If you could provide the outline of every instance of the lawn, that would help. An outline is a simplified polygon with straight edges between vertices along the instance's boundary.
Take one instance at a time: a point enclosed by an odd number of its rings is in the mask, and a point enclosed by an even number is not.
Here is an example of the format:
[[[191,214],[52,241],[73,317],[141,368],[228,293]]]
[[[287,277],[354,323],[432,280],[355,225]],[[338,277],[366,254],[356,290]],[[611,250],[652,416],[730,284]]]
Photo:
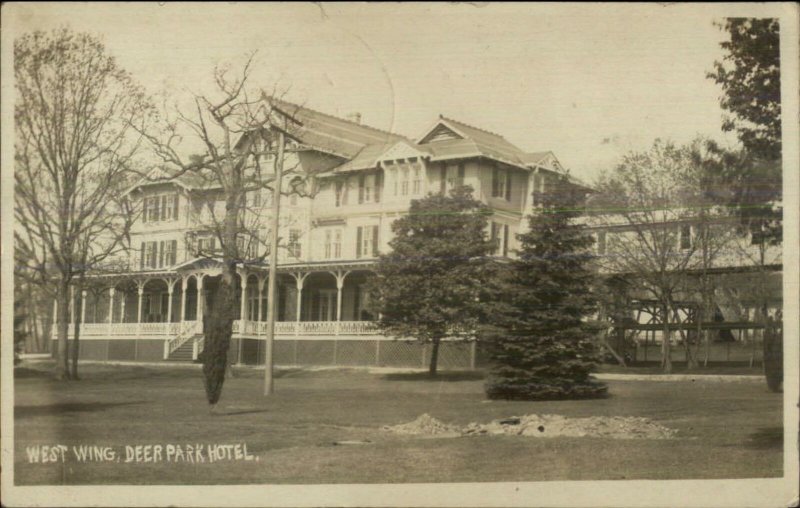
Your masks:
[[[587,401],[524,402],[485,401],[480,373],[447,374],[434,382],[419,374],[374,374],[357,370],[280,371],[274,397],[261,397],[262,372],[248,369],[226,382],[217,414],[208,414],[199,370],[183,368],[157,368],[83,365],[83,381],[61,384],[34,370],[46,364],[31,364],[15,380],[15,483],[20,484],[205,484],[457,482],[627,479],[690,479],[772,477],[782,476],[782,396],[768,391],[763,383],[677,382],[610,382],[610,398]],[[513,436],[488,436],[453,438],[426,438],[388,434],[380,426],[409,422],[424,412],[449,423],[487,422],[496,418],[533,413],[549,413],[575,417],[599,415],[641,416],[678,430],[677,438],[668,440],[618,440],[595,438],[537,438]],[[255,460],[125,463],[125,445],[245,444]],[[25,447],[52,444],[112,446],[122,458],[119,462],[80,462],[68,451],[64,462],[29,463]],[[365,444],[335,445],[342,441],[369,441]]]

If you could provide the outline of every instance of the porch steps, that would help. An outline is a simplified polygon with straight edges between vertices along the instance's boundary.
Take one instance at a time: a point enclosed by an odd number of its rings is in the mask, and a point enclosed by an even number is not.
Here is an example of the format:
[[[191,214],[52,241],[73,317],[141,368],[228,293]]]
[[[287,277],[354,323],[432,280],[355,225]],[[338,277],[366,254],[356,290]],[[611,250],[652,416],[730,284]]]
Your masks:
[[[168,360],[170,361],[193,362],[193,347],[194,339],[189,339],[177,349],[169,354]]]

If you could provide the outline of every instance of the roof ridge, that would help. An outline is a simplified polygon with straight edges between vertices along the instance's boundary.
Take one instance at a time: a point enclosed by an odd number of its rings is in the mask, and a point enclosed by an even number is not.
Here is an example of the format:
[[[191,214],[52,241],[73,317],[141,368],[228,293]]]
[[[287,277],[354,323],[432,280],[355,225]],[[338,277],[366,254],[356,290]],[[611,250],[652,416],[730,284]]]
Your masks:
[[[498,133],[482,128],[478,127],[456,119],[445,116],[441,114],[439,114],[440,119],[457,123],[476,130],[489,134],[499,137],[505,140],[504,136]]]
[[[275,98],[277,101],[321,115],[336,119],[356,126],[361,127],[384,134],[401,137],[405,140],[411,140],[404,135],[377,128],[370,125],[358,122],[345,118],[321,111],[302,105],[291,102],[284,99]]]

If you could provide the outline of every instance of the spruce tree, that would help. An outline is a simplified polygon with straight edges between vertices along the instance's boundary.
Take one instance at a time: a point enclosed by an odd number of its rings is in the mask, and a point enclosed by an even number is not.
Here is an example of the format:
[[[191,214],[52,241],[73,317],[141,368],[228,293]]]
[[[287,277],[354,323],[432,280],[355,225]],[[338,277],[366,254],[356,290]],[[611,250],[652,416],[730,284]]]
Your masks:
[[[593,257],[590,251],[593,240],[575,221],[581,199],[580,193],[563,178],[546,194],[534,194],[535,202],[543,204],[529,218],[529,231],[518,236],[520,247],[517,258],[511,262],[495,289],[497,294],[485,336],[492,365],[486,388],[488,398],[496,399],[535,400],[589,398],[606,396],[607,387],[590,376],[598,361],[597,350],[593,339],[597,332],[597,327],[587,320],[597,307],[592,288],[595,277],[590,265]]]

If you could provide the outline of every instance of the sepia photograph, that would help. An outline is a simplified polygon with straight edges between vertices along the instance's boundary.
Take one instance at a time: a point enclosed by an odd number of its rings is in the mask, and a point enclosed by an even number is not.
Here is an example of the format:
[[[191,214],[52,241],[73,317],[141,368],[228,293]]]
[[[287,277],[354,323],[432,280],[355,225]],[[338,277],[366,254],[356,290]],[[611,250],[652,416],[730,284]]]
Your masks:
[[[799,222],[799,14],[797,4],[443,3],[41,3],[9,2],[2,5],[2,497],[4,506],[792,506],[798,504]]]

